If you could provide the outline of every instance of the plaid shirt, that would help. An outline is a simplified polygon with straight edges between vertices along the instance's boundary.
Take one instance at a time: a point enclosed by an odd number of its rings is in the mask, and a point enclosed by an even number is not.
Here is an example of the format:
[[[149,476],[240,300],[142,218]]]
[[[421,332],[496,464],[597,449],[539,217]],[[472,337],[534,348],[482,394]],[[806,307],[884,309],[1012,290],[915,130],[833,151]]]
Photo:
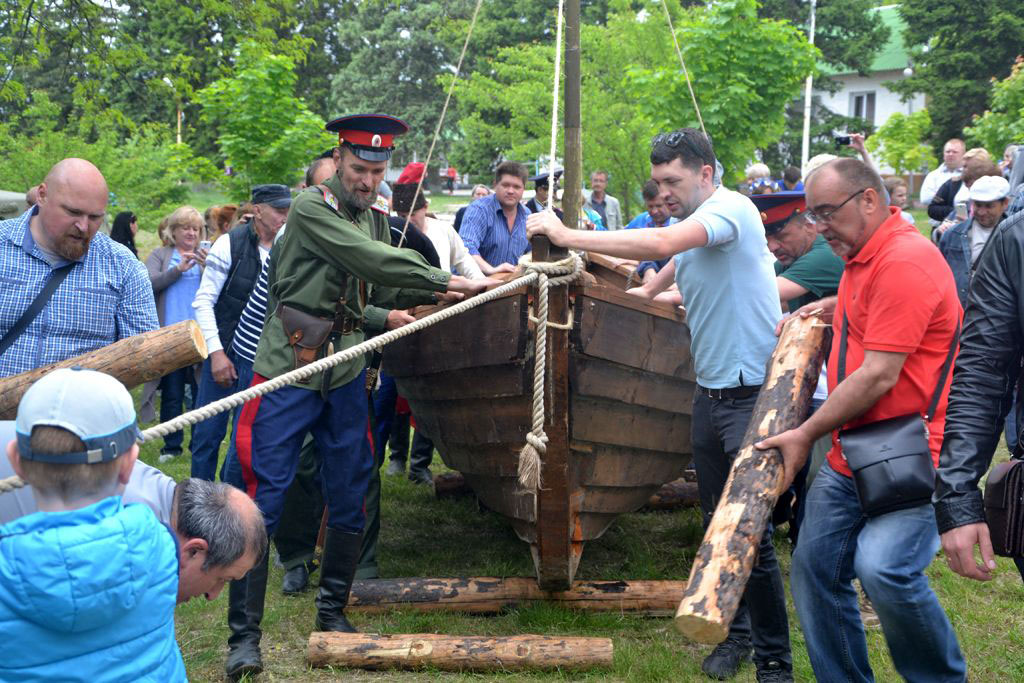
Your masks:
[[[0,377],[16,374],[85,353],[127,337],[158,328],[153,292],[146,268],[126,248],[115,243],[102,233],[96,233],[84,258],[70,272],[41,312],[0,359]],[[33,239],[29,228],[30,220],[36,211],[35,206],[17,218],[0,222],[0,339],[9,331],[42,289],[52,269]]]

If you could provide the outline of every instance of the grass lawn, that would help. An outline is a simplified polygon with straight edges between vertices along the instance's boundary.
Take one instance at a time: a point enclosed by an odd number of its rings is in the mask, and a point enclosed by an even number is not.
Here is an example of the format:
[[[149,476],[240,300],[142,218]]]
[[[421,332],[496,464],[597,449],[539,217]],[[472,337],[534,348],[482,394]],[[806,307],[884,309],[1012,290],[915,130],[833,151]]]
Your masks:
[[[590,674],[443,674],[437,671],[376,673],[320,669],[310,671],[303,659],[315,612],[312,590],[301,597],[285,597],[280,593],[281,569],[273,568],[269,584],[262,646],[267,671],[259,680],[373,680],[427,681],[442,677],[453,680],[701,681],[700,661],[710,648],[685,641],[667,618],[643,618],[622,614],[591,614],[547,606],[514,609],[493,617],[416,613],[407,609],[376,616],[353,615],[352,620],[361,631],[387,633],[441,633],[464,635],[552,634],[611,637],[615,646],[614,669]],[[533,576],[528,548],[495,513],[479,510],[472,498],[437,501],[426,487],[416,487],[403,478],[384,477],[380,558],[383,577]],[[974,681],[1024,681],[1024,612],[1020,609],[1024,588],[1012,562],[1001,559],[996,579],[983,585],[953,576],[940,555],[928,573],[958,633]],[[581,579],[687,579],[691,560],[702,535],[696,509],[673,513],[638,513],[620,517],[600,540],[588,544],[578,571]],[[176,616],[178,637],[191,681],[221,680],[228,632],[226,625],[227,591],[211,603],[199,598],[178,608]],[[878,681],[898,681],[879,630],[868,632],[873,667]],[[814,681],[801,632],[790,602],[790,620],[796,679]],[[189,460],[186,456],[160,467],[177,479],[188,475]],[[784,572],[788,578],[790,545],[781,534],[775,540]],[[142,459],[155,465],[160,442],[144,444]],[[754,668],[747,664],[736,681],[754,681]]]

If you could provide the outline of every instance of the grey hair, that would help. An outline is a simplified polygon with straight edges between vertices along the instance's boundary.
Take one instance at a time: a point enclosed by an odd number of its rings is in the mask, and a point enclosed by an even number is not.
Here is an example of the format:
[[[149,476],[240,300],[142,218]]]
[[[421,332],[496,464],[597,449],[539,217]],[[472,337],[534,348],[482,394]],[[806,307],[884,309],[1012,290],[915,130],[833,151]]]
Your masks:
[[[220,567],[232,565],[248,551],[260,560],[267,549],[268,541],[262,515],[241,514],[231,502],[232,487],[228,484],[189,478],[179,483],[176,489],[177,505],[177,531],[183,538],[201,538],[207,542],[207,553],[202,569],[206,571],[213,567]]]

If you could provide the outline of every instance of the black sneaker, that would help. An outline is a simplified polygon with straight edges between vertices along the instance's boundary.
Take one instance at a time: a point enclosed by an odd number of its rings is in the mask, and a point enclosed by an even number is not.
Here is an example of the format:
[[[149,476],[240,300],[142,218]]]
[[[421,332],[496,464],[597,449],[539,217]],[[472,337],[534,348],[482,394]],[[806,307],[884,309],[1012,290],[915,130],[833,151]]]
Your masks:
[[[770,660],[762,664],[757,664],[756,679],[758,683],[793,683],[794,679],[791,671],[787,669],[783,663],[777,660]]]
[[[752,652],[752,647],[749,641],[732,638],[728,638],[721,643],[702,661],[702,671],[709,677],[719,680],[726,680],[736,675],[742,663],[750,659]]]

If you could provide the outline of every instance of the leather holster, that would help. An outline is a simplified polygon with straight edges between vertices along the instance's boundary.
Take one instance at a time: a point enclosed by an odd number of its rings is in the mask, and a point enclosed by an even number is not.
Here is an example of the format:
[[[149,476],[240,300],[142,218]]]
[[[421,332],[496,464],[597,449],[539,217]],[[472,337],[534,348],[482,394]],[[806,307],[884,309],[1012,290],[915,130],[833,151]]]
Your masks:
[[[283,304],[279,304],[275,312],[281,321],[294,355],[295,369],[300,368],[316,360],[321,348],[326,344],[335,324],[335,319],[320,318]]]

